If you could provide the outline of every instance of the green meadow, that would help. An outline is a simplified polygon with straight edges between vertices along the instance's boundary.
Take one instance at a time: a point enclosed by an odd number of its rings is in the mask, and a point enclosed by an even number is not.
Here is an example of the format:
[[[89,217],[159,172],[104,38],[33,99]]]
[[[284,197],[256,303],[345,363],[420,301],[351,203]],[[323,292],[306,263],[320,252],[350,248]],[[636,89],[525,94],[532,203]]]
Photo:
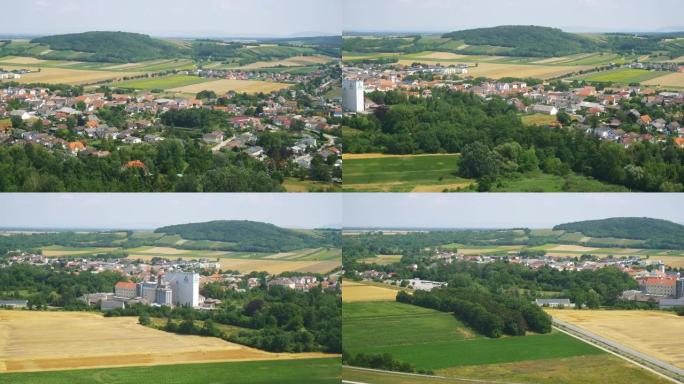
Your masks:
[[[582,79],[591,82],[609,82],[625,84],[636,83],[656,78],[666,74],[666,72],[648,71],[649,70],[626,68],[620,68],[622,69],[611,70],[592,74],[582,77]]]
[[[377,302],[369,303],[343,303],[343,344],[346,351],[353,354],[358,353],[376,354],[389,353],[397,360],[413,364],[417,369],[432,370],[446,369],[452,367],[515,362],[590,355],[600,355],[604,352],[574,338],[559,332],[541,335],[533,335],[492,339],[479,335],[462,324],[451,314],[395,302]]]
[[[95,369],[21,373],[0,373],[0,381],[4,384],[129,384],[152,383],[177,384],[205,384],[209,383],[220,384],[297,384],[301,383],[324,384],[339,384],[341,372],[340,360],[335,357],[325,359],[314,359],[238,362],[199,364],[169,365],[121,368]]]
[[[445,189],[466,188],[472,181],[455,176],[459,154],[439,154],[437,155],[422,155],[386,156],[363,158],[351,158],[345,159],[344,180],[343,189],[351,191],[381,191],[404,192],[414,191],[431,192],[440,192]]]

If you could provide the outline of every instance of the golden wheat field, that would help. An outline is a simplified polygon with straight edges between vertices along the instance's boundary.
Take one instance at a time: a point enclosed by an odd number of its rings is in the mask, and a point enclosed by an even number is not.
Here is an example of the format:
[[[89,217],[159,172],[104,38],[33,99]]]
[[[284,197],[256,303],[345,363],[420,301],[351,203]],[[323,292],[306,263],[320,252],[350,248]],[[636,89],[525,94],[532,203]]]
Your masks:
[[[565,321],[630,348],[684,369],[684,342],[684,319],[672,313],[660,311],[594,310],[560,310],[548,309],[548,313],[555,318]]]
[[[304,358],[326,356],[322,354],[299,354],[271,353],[224,341],[217,338],[173,334],[138,325],[135,317],[118,317],[106,318],[98,314],[79,312],[56,312],[10,311],[0,311],[0,372],[68,369],[138,365],[153,365],[221,361],[235,361]]]
[[[271,61],[260,61],[252,63],[237,68],[240,69],[253,69],[273,67],[279,66],[294,67],[311,65],[324,64],[333,60],[329,56],[316,55],[314,56],[296,56],[281,60]]]
[[[82,70],[63,68],[42,67],[38,73],[38,68],[26,68],[33,72],[21,76],[18,82],[25,83],[78,84],[85,84],[113,80],[121,80],[125,76],[134,76],[140,74],[135,72],[116,72],[104,71]]]
[[[197,93],[204,90],[213,91],[219,94],[223,94],[232,91],[239,93],[247,93],[251,94],[256,93],[268,93],[287,88],[291,85],[288,84],[253,80],[242,80],[220,79],[222,80],[217,80],[170,89],[171,92],[188,93]]]
[[[668,87],[666,86],[679,87],[684,87],[684,73],[671,73],[666,75],[657,77],[643,82],[641,83],[647,85],[661,86]]]
[[[584,252],[590,252],[598,250],[600,248],[589,247],[574,245],[558,245],[547,250],[552,251],[557,251]]]
[[[57,257],[77,255],[99,253],[104,253],[113,251],[118,248],[100,247],[98,248],[88,248],[83,250],[79,250],[59,249],[61,248],[53,249],[42,249],[42,255],[48,257]]]
[[[366,284],[350,281],[344,281],[342,284],[342,296],[343,302],[375,301],[394,301],[399,290],[392,288]]]

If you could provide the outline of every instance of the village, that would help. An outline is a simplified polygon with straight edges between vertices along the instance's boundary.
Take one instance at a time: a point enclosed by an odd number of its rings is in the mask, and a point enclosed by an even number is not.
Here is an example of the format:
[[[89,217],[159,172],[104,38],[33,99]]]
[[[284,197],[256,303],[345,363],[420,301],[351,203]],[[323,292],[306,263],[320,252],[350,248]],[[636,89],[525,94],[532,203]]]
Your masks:
[[[272,80],[301,85],[288,89],[250,95],[229,91],[224,94],[206,91],[194,96],[161,94],[157,91],[126,92],[104,86],[86,91],[78,87],[21,85],[13,82],[0,85],[0,146],[35,144],[64,156],[106,158],[124,147],[144,144],[155,145],[169,137],[178,138],[179,134],[170,132],[175,127],[163,123],[163,116],[170,111],[199,110],[222,112],[223,120],[210,126],[184,127],[197,130],[186,135],[186,140],[194,140],[213,152],[228,151],[245,154],[266,164],[278,163],[277,167],[287,169],[292,176],[336,183],[341,183],[341,144],[337,132],[338,125],[329,123],[330,117],[341,116],[341,107],[338,99],[322,96],[335,87],[335,82],[326,71],[320,70],[301,75],[239,71],[206,70],[198,69],[193,74],[200,77],[246,80]],[[278,148],[269,150],[278,152],[277,159],[271,159],[261,144],[261,135],[277,132],[289,138]],[[147,169],[144,159],[132,159],[121,164],[121,170],[134,168]],[[3,73],[3,79],[15,79],[22,75],[12,72]],[[315,172],[312,168],[317,164],[322,164]]]
[[[339,289],[339,272],[333,272],[326,276],[294,272],[277,275],[270,275],[264,272],[241,273],[237,271],[222,271],[219,261],[206,259],[190,260],[157,258],[147,261],[123,258],[96,257],[89,258],[48,257],[30,252],[18,251],[7,257],[5,267],[18,264],[24,264],[49,269],[58,267],[66,272],[73,273],[85,272],[96,273],[107,271],[120,273],[126,280],[116,283],[113,292],[100,292],[84,294],[79,300],[102,311],[109,311],[115,309],[124,309],[128,306],[136,304],[173,307],[184,306],[201,310],[215,310],[219,308],[221,300],[201,295],[202,290],[208,283],[216,283],[225,291],[241,293],[258,288],[280,287],[305,293],[314,288],[335,291]],[[29,300],[0,300],[0,307],[21,308],[29,307]]]
[[[502,97],[524,115],[546,115],[552,118],[536,123],[555,128],[572,128],[600,138],[622,144],[627,148],[636,142],[664,143],[671,139],[679,148],[684,148],[684,130],[679,121],[680,116],[672,112],[671,107],[684,106],[684,91],[659,90],[638,84],[624,85],[615,84],[603,85],[591,85],[581,82],[564,79],[545,81],[534,79],[512,79],[504,78],[497,81],[484,78],[474,78],[468,75],[468,64],[454,64],[447,66],[416,63],[406,65],[365,63],[344,67],[344,110],[349,113],[371,113],[379,107],[368,95],[374,92],[402,91],[410,96],[431,97],[433,88],[445,88],[458,92],[468,92],[486,99],[496,96]],[[684,66],[672,64],[629,63],[623,67],[675,72],[684,72]],[[640,113],[640,110],[650,110],[654,113]]]
[[[431,263],[426,268],[437,269],[455,262],[467,262],[481,264],[500,262],[520,265],[533,270],[544,268],[570,272],[591,271],[611,267],[626,273],[638,282],[639,290],[628,290],[621,293],[620,299],[643,303],[651,303],[659,309],[669,309],[684,305],[684,279],[678,271],[668,270],[661,260],[644,259],[638,256],[612,256],[599,257],[592,255],[583,255],[579,257],[554,257],[542,255],[524,255],[517,251],[510,251],[504,255],[467,255],[458,251],[434,249]],[[407,288],[408,289],[425,291],[448,286],[447,282],[428,281],[418,278],[400,279],[396,271],[386,271],[374,269],[360,271],[355,271],[357,276],[364,281],[368,281]],[[550,307],[566,307],[571,308],[576,305],[568,299],[547,299],[536,299],[538,305]],[[417,263],[406,265],[397,265],[401,268],[406,268],[414,273],[420,269]]]

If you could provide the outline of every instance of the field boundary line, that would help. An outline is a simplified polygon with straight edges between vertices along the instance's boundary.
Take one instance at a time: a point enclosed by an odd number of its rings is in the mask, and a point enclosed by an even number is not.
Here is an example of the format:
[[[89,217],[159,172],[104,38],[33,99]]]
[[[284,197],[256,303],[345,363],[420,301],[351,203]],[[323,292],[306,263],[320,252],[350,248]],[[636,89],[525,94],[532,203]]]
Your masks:
[[[421,377],[430,379],[447,380],[455,380],[475,383],[490,384],[522,384],[524,383],[510,382],[498,381],[479,379],[474,379],[455,377],[449,377],[436,375],[432,375],[413,373],[391,371],[346,365],[342,365],[343,368],[346,368],[356,370],[372,372],[381,373],[389,375],[396,375],[412,377]],[[352,384],[355,382],[342,380],[344,383],[348,383]],[[360,384],[366,384],[365,382]]]
[[[675,383],[683,383],[683,381],[671,376],[665,374],[644,364],[637,361],[632,357],[632,351],[626,347],[622,347],[619,343],[611,342],[617,345],[617,346],[606,343],[594,337],[590,332],[582,330],[580,327],[573,326],[556,319],[553,319],[554,324],[553,328],[570,336],[586,343],[629,362],[639,367],[666,379]],[[652,364],[661,369],[676,375],[677,373],[668,370],[664,367],[649,361]],[[603,344],[616,349],[624,353],[622,354],[604,347]],[[663,362],[664,366],[669,366],[669,364]],[[652,358],[650,358],[657,361],[659,360]],[[577,328],[578,330],[572,329]]]

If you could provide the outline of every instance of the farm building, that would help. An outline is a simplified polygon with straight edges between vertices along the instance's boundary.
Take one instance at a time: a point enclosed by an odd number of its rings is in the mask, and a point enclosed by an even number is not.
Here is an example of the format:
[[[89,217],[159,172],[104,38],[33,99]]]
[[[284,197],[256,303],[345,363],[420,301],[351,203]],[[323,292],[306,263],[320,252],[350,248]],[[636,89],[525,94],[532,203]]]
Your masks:
[[[575,308],[575,304],[569,301],[571,300],[567,299],[535,299],[535,304],[539,306],[550,307],[554,308],[561,307]]]
[[[28,300],[0,300],[0,307],[13,308],[26,308],[28,304]]]
[[[432,281],[422,280],[418,278],[408,280],[408,286],[416,290],[430,291],[435,288],[440,288],[448,285],[446,282],[438,282]]]

